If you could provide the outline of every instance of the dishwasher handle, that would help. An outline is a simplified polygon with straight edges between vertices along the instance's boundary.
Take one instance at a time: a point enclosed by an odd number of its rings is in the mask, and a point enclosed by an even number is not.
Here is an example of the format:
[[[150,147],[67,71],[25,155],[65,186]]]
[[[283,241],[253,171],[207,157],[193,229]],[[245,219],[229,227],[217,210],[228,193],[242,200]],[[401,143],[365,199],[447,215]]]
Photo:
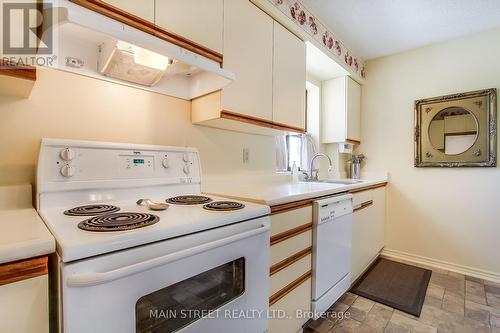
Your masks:
[[[99,285],[110,282],[132,275],[142,272],[188,257],[216,248],[248,238],[264,233],[270,230],[270,225],[264,224],[257,228],[224,238],[193,247],[141,262],[127,266],[104,272],[93,272],[69,275],[66,281],[67,287],[78,288],[87,287]]]

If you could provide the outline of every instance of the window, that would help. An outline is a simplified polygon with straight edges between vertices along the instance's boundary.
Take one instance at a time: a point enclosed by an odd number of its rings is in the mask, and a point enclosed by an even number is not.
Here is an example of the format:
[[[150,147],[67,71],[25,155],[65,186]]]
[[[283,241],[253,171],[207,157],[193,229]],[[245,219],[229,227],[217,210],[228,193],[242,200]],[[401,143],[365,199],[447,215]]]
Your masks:
[[[299,169],[300,168],[301,162],[301,143],[302,141],[301,136],[297,135],[287,135],[286,137],[287,145],[288,159],[287,157],[288,162],[288,166],[287,170],[291,172],[294,161]]]
[[[286,172],[291,171],[294,161],[300,169],[302,154],[301,155],[302,147],[302,135],[286,135],[282,136],[276,136],[276,172]]]

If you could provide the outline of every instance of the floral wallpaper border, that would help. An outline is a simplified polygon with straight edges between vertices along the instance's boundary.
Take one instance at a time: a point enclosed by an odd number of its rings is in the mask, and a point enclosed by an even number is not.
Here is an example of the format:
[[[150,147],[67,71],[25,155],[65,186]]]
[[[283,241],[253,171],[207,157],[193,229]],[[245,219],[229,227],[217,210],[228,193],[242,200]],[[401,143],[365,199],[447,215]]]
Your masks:
[[[338,39],[335,36],[332,32],[327,30],[325,26],[320,23],[317,18],[308,11],[300,2],[300,0],[267,0],[271,3],[309,35],[322,45],[326,52],[331,54],[342,61],[355,73],[365,79],[366,74],[363,60],[353,56],[352,52]]]

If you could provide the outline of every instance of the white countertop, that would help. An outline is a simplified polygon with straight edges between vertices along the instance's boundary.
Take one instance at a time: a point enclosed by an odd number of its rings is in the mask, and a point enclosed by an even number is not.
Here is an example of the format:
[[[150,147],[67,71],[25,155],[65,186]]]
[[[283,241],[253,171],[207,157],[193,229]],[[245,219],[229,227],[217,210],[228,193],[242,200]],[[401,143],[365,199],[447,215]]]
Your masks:
[[[379,176],[362,179],[360,183],[346,185],[342,184],[303,182],[293,183],[288,180],[289,176],[263,177],[250,177],[244,176],[240,178],[231,176],[229,181],[224,181],[223,178],[213,178],[204,185],[203,191],[210,194],[228,197],[241,200],[245,200],[268,205],[273,206],[297,201],[331,195],[355,189],[374,185],[387,182],[387,175],[379,175]]]
[[[7,202],[1,200],[3,198],[9,197],[9,204],[0,206],[0,264],[39,256],[55,252],[55,240],[37,213],[35,209],[31,207],[31,185],[23,185],[21,186],[4,186],[0,187],[0,200],[2,202]]]

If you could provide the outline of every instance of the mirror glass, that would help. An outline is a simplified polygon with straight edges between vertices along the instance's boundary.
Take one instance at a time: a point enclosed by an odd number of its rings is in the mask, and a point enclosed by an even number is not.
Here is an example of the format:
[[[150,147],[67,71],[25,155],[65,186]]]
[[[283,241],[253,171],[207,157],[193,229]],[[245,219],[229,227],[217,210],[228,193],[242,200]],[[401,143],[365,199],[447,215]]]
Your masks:
[[[430,123],[428,131],[431,144],[437,150],[447,155],[457,155],[463,153],[473,146],[477,139],[478,133],[478,123],[476,118],[471,112],[464,108],[460,107],[450,107],[442,110],[435,115]]]

